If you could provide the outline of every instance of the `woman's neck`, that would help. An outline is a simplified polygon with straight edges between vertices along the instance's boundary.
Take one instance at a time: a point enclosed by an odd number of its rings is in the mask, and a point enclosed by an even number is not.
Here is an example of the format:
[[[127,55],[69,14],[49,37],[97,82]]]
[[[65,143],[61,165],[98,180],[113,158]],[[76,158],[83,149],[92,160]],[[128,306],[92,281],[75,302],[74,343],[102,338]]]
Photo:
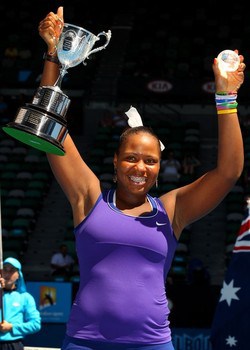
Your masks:
[[[147,196],[145,195],[141,196],[137,196],[129,195],[128,197],[127,193],[125,199],[124,196],[119,194],[119,191],[116,190],[114,193],[113,201],[116,207],[120,210],[128,210],[137,208],[143,205],[148,202]]]

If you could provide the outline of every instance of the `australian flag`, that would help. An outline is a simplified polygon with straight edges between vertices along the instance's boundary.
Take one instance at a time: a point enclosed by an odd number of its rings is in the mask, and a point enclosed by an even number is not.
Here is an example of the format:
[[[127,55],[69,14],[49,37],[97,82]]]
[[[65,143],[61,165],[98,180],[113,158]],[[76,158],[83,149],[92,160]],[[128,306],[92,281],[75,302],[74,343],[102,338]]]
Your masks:
[[[231,259],[224,280],[219,301],[215,313],[211,328],[211,341],[213,350],[250,350],[250,200],[247,206],[246,215],[241,224],[233,250]]]

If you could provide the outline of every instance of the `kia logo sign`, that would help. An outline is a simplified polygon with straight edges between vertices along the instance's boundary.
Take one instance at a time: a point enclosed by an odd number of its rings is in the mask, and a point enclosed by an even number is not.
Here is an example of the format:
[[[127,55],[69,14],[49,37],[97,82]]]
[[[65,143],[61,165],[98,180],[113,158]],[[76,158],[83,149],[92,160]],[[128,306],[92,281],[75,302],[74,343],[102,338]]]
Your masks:
[[[167,92],[172,89],[172,83],[171,85],[168,81],[162,80],[155,80],[153,81],[152,81],[147,84],[147,88],[151,91],[158,93],[163,93]]]
[[[202,88],[205,92],[209,93],[213,93],[214,95],[215,91],[215,82],[213,81],[209,81],[211,82],[205,82],[207,83],[203,84]]]

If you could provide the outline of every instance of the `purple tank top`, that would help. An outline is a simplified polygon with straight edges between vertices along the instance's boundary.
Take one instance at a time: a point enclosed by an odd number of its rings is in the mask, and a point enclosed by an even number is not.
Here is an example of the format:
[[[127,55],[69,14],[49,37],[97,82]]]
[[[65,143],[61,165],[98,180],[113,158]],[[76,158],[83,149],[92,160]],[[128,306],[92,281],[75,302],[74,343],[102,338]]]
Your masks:
[[[67,335],[77,338],[122,343],[160,344],[171,340],[168,317],[169,311],[165,289],[165,280],[170,267],[177,244],[174,234],[167,215],[159,199],[147,196],[153,208],[150,215],[137,217],[126,215],[117,209],[113,203],[114,189],[103,192],[89,215],[75,228],[76,246],[80,271],[80,282],[79,289],[73,304],[67,327]]]

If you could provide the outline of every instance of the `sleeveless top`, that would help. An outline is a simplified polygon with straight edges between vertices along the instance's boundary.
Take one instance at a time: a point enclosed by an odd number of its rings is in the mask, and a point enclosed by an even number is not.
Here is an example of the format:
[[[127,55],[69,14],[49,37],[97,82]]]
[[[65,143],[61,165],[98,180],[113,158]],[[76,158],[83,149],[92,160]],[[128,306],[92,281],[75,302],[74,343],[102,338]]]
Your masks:
[[[75,229],[76,249],[79,262],[80,278],[79,288],[73,303],[67,326],[66,334],[72,337],[83,339],[122,343],[160,344],[171,341],[171,333],[168,319],[169,311],[165,288],[165,281],[177,246],[177,242],[165,210],[159,199],[148,195],[147,199],[151,203],[152,211],[148,215],[136,217],[124,214],[114,205],[114,189],[105,191],[101,194],[91,212]]]

